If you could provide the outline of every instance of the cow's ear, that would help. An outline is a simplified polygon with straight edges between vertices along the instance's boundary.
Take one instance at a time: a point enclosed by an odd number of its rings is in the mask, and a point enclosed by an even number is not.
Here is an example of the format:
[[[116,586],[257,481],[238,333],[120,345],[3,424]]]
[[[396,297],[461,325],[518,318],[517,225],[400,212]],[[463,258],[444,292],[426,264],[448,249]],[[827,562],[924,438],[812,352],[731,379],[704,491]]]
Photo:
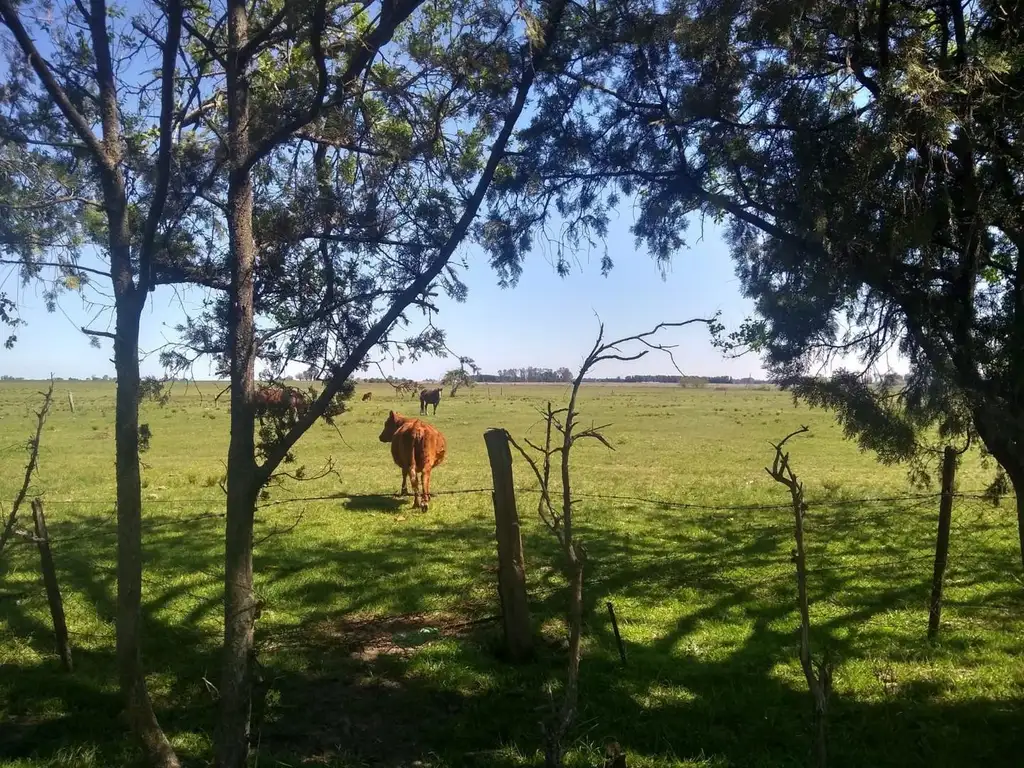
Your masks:
[[[389,418],[394,419],[395,417],[395,413],[392,409],[389,414]]]

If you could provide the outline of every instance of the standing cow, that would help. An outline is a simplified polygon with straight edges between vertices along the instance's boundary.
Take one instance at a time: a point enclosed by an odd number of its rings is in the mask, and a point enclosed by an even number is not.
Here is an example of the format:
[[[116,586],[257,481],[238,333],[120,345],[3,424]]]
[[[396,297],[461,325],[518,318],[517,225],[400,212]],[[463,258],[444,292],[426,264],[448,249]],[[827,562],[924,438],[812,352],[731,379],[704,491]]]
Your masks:
[[[433,414],[436,415],[436,411],[440,401],[441,395],[441,388],[429,389],[425,389],[420,392],[420,414],[424,416],[427,412],[426,408],[428,404],[433,405]]]
[[[411,481],[414,495],[414,507],[426,510],[430,497],[431,471],[444,460],[446,453],[446,441],[441,432],[431,425],[416,418],[405,417],[391,410],[379,438],[382,443],[390,442],[392,456],[395,463],[402,471],[402,486],[400,495],[407,495],[407,479]]]

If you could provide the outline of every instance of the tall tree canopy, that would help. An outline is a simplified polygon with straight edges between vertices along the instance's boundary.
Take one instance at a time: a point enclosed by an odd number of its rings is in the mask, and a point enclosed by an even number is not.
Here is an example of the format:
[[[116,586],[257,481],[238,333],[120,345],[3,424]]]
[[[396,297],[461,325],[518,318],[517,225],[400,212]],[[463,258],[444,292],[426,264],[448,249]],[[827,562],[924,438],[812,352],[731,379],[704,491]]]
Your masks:
[[[594,7],[531,129],[532,146],[509,185],[523,194],[555,195],[568,216],[600,225],[619,194],[636,195],[639,213],[633,231],[659,260],[667,260],[683,243],[689,216],[695,213],[728,219],[728,237],[745,293],[755,300],[759,318],[745,328],[745,339],[762,350],[775,378],[842,410],[851,431],[894,457],[908,450],[922,425],[965,437],[975,430],[1016,487],[1024,559],[1024,154],[1019,138],[1024,95],[1024,45],[1020,4],[941,2],[668,2],[610,0]],[[865,370],[894,347],[910,361],[909,387],[900,392],[864,387],[862,377],[846,373],[824,384],[809,378],[823,361],[858,355]]]

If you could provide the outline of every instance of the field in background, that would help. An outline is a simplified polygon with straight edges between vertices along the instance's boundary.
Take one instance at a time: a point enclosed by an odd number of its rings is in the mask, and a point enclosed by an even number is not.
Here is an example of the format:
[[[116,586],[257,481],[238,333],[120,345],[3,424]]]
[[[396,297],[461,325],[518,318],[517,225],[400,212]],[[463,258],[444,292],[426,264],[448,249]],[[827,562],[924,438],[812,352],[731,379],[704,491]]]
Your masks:
[[[805,423],[812,433],[792,441],[792,460],[812,503],[807,527],[816,651],[828,647],[838,663],[830,729],[835,766],[1011,766],[1024,754],[1024,604],[1012,506],[961,498],[956,505],[942,639],[934,648],[924,641],[937,496],[913,497],[903,468],[884,468],[844,439],[829,413],[794,407],[789,395],[768,389],[585,385],[581,405],[583,422],[605,424],[615,452],[593,443],[573,453],[580,533],[587,545],[587,631],[573,765],[597,766],[603,743],[616,739],[630,754],[630,766],[793,766],[810,764],[810,704],[796,657],[791,525],[786,494],[763,471],[773,454],[768,444]],[[434,475],[431,511],[414,514],[409,499],[394,499],[401,479],[378,435],[389,408],[414,415],[419,403],[376,385],[370,402],[361,402],[362,385],[336,429],[320,424],[298,445],[297,462],[313,475],[332,457],[336,474],[272,489],[257,519],[256,584],[265,605],[257,630],[262,683],[255,713],[260,765],[516,766],[536,764],[540,720],[564,672],[556,549],[534,514],[533,480],[516,462],[533,616],[545,640],[534,664],[511,668],[499,659],[500,629],[484,619],[497,613],[490,477],[482,432],[492,426],[540,439],[539,406],[566,398],[563,386],[489,384],[443,399],[433,422],[448,436],[449,459]],[[34,549],[19,544],[3,555],[0,570],[0,598],[0,765],[126,765],[132,754],[122,737],[114,668],[113,383],[59,383],[33,490],[44,495],[75,653],[75,674],[59,673]],[[216,712],[223,533],[222,480],[228,428],[227,399],[213,400],[221,385],[176,386],[166,407],[146,403],[142,417],[154,434],[144,459],[146,619],[145,662],[160,720],[188,764],[207,764]],[[0,500],[7,506],[19,486],[41,384],[0,383]],[[960,472],[959,488],[970,496],[992,476],[972,454]],[[613,601],[630,657],[621,667],[605,608]]]

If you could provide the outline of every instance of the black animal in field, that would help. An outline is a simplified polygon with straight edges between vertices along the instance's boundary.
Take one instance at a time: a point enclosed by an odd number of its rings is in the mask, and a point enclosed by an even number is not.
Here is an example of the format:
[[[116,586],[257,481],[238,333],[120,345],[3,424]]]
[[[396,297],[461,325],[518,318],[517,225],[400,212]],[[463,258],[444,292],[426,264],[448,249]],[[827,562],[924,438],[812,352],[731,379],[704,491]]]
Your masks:
[[[427,405],[433,405],[433,414],[435,414],[441,397],[441,388],[423,389],[420,393],[420,413],[425,415],[427,412]]]

